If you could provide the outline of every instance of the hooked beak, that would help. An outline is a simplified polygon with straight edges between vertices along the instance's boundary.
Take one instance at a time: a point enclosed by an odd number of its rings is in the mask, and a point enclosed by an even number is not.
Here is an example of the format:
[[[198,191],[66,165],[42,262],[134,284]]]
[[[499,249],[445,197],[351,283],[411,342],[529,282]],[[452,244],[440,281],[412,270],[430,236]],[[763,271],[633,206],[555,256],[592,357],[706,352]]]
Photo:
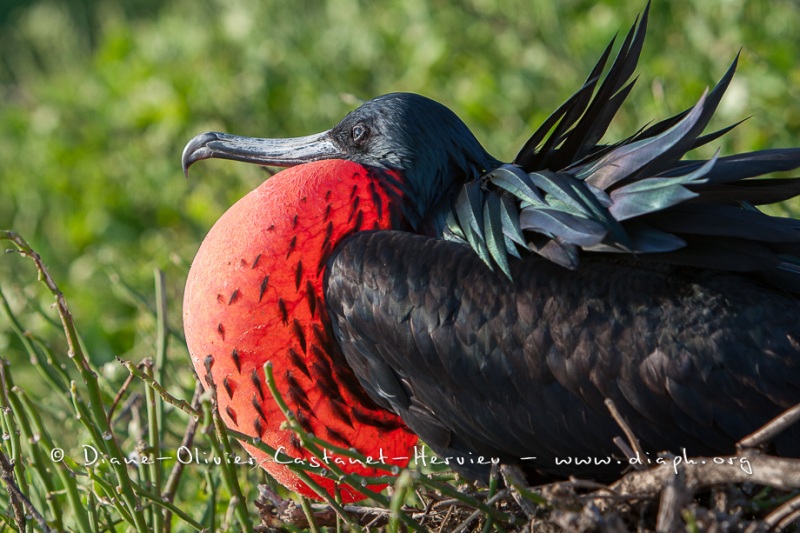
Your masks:
[[[202,133],[191,140],[184,149],[182,156],[182,167],[185,175],[188,176],[188,168],[197,161],[212,158],[226,159],[267,166],[288,167],[319,160],[341,158],[344,154],[334,143],[329,131],[302,137],[284,139],[250,138],[215,132]]]

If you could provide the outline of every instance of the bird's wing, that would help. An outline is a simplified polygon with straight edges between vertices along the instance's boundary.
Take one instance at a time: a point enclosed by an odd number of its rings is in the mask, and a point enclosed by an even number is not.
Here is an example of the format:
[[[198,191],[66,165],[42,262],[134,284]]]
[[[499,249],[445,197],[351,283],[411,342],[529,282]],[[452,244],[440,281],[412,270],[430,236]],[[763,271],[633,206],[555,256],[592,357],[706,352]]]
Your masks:
[[[734,74],[736,60],[720,82],[692,108],[642,130],[631,137],[610,145],[597,144],[632,87],[631,79],[643,42],[648,12],[630,31],[601,84],[600,75],[610,54],[610,44],[582,88],[546,120],[523,147],[512,164],[502,166],[463,187],[447,219],[444,238],[468,243],[486,264],[509,275],[509,257],[535,253],[567,268],[576,268],[585,253],[632,253],[644,260],[736,271],[760,271],[786,289],[800,294],[800,223],[795,220],[766,216],[753,206],[786,200],[800,194],[800,178],[753,180],[749,178],[800,167],[800,149],[775,149],[704,160],[681,160],[688,151],[718,138],[734,126],[701,137]]]
[[[401,415],[411,429],[443,456],[461,456],[466,463],[455,468],[474,476],[486,476],[489,467],[475,463],[479,455],[520,462],[528,470],[549,475],[570,474],[609,478],[626,466],[611,439],[623,434],[604,406],[604,398],[611,398],[650,453],[687,447],[691,453],[733,452],[733,443],[800,399],[800,302],[781,292],[771,292],[744,275],[706,272],[682,267],[588,260],[572,272],[536,255],[510,264],[513,281],[489,268],[465,245],[399,232],[363,232],[340,244],[328,264],[325,296],[335,336],[364,388],[377,402]],[[558,467],[556,459],[615,456],[610,465]],[[783,436],[781,452],[800,454],[800,426]]]

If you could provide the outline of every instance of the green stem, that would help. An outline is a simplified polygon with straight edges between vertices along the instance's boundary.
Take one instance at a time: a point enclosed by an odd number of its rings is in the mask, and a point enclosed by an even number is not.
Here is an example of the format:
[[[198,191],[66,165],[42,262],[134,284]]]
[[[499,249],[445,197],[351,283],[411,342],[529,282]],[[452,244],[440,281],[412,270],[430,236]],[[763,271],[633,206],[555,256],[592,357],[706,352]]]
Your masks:
[[[236,473],[227,460],[233,456],[232,448],[226,432],[226,428],[218,412],[216,388],[213,380],[209,380],[212,392],[211,403],[211,415],[217,439],[216,453],[222,457],[220,464],[227,487],[235,501],[235,513],[240,524],[245,531],[252,532],[252,524],[247,510],[246,503],[241,490]],[[214,359],[210,356],[206,358],[207,375],[211,376],[211,365]],[[211,439],[212,445],[215,439]]]
[[[170,474],[162,490],[161,497],[166,501],[172,503],[183,473],[185,465],[182,461],[177,461]],[[181,449],[188,449],[192,447],[196,431],[199,423],[199,419],[195,417],[190,417],[180,445]],[[192,408],[199,411],[200,403],[200,399],[203,389],[201,384],[197,383],[191,403]]]
[[[139,486],[135,486],[135,490],[138,495],[148,500],[153,504],[162,508],[174,514],[191,526],[197,530],[203,530],[204,526],[198,522],[185,512],[172,503],[164,500],[156,493],[147,490]],[[161,530],[154,528],[156,532]]]
[[[498,473],[498,468],[496,464],[493,464],[490,473],[490,475],[487,499],[487,503],[491,501],[497,490],[498,482],[499,478]],[[490,533],[494,521],[492,515],[487,515],[485,523],[481,533]]]
[[[389,521],[387,525],[387,530],[391,533],[398,533],[400,526],[400,522],[404,514],[402,508],[409,490],[413,487],[414,481],[411,470],[403,470],[396,480],[394,487],[394,491],[389,508],[390,512]]]
[[[153,317],[158,321],[158,310],[152,307],[147,297],[138,292],[124,281],[117,272],[107,267],[106,271],[113,288],[118,289],[120,297],[139,309],[141,311]],[[185,345],[185,339],[180,332],[168,327],[166,331],[168,336],[173,338],[181,345]]]
[[[65,297],[44,265],[41,258],[22,237],[12,231],[4,230],[0,232],[0,239],[10,240],[15,245],[22,256],[30,258],[36,266],[40,280],[54,297],[58,314],[62,323],[68,347],[68,355],[77,368],[88,391],[90,408],[93,415],[93,423],[97,425],[101,434],[107,442],[107,449],[112,458],[112,466],[117,476],[121,495],[133,518],[134,526],[139,533],[145,533],[149,531],[141,508],[133,491],[130,479],[124,463],[123,456],[106,416],[101,392],[96,374],[92,368],[82,348],[74,322]]]
[[[153,459],[152,463],[148,466],[150,480],[152,484],[152,489],[156,494],[161,494],[163,479],[162,463],[159,459],[161,452],[161,429],[158,410],[160,403],[152,387],[145,387],[145,395],[147,407],[148,427],[148,436],[149,452]],[[164,514],[159,510],[154,510],[152,526],[155,531],[159,533],[163,531],[164,521]],[[147,359],[143,364],[145,369],[144,372],[152,377],[153,368],[151,362]]]
[[[168,393],[164,387],[154,379],[152,375],[144,372],[131,362],[117,357],[117,361],[121,364],[134,376],[140,379],[146,383],[160,395],[163,400],[197,419],[202,418],[202,413],[193,407],[183,399],[176,398]]]
[[[74,380],[71,385],[71,393],[74,407],[78,418],[91,436],[94,443],[115,472],[119,485],[108,495],[116,508],[124,518],[130,519],[130,524],[138,529],[137,515],[141,518],[142,526],[146,528],[143,510],[136,499],[132,486],[133,482],[125,471],[124,477],[119,474],[119,470],[127,468],[126,463],[113,437],[105,438],[106,434],[101,434],[98,427],[93,423],[93,417],[78,394]],[[87,465],[87,469],[92,473],[92,468]],[[126,495],[130,491],[130,498]],[[96,475],[93,479],[99,479]],[[150,531],[146,529],[142,531]]]
[[[10,407],[8,397],[12,386],[11,377],[7,372],[9,363],[5,360],[0,360],[0,382],[2,382],[2,394],[0,394],[0,413],[2,413],[2,433],[8,436],[4,443],[10,457],[10,463],[4,452],[0,451],[0,455],[3,459],[2,477],[6,484],[11,505],[14,510],[17,521],[18,527],[27,529],[26,520],[26,515],[22,501],[14,492],[11,484],[16,485],[17,490],[26,497],[30,493],[21,452],[20,433],[17,426],[15,414]]]
[[[309,529],[311,533],[321,533],[315,519],[314,513],[311,507],[307,498],[300,496],[300,503],[309,524]]]
[[[23,390],[18,387],[14,387],[9,398],[13,409],[20,412],[24,410],[28,415],[36,434],[30,432],[30,441],[36,443],[37,447],[43,446],[45,456],[55,463],[55,470],[66,492],[66,496],[80,531],[88,531],[89,525],[84,512],[85,508],[73,472],[64,461],[63,450],[56,448],[39,414],[36,406],[32,403]],[[44,479],[52,482],[51,476],[47,472],[45,467]],[[59,510],[56,514],[60,519],[63,512]],[[57,460],[61,456],[61,461]]]
[[[106,500],[110,501],[119,514],[120,518],[129,524],[134,525],[134,519],[125,506],[120,504],[119,499],[119,493],[113,485],[101,477],[91,468],[87,466],[86,469],[88,475],[96,485],[98,485],[102,491]],[[109,524],[113,522],[108,514],[107,514],[106,518]],[[102,508],[104,509],[109,506],[103,506]]]
[[[55,530],[63,530],[62,513],[58,507],[55,498],[56,489],[53,477],[49,470],[47,462],[42,452],[41,437],[34,436],[29,418],[31,414],[26,412],[15,393],[20,389],[16,386],[7,392],[9,407],[18,422],[22,437],[27,441],[31,457],[31,465],[46,493],[45,499]],[[73,510],[79,510],[81,507],[73,507]]]
[[[271,362],[267,362],[264,366],[265,380],[272,395],[290,427],[299,437],[304,447],[319,459],[324,459],[324,454],[314,442],[310,439],[286,404],[277,388],[273,374]],[[355,490],[375,500],[385,506],[390,504],[389,499],[361,484],[359,480],[354,475],[346,473],[337,465],[329,461],[325,465],[337,476],[339,482],[344,482]],[[420,525],[404,513],[400,512],[399,517],[405,525],[417,531],[423,531]],[[346,514],[341,514],[342,518],[352,525],[353,523]],[[326,502],[333,501],[327,493]]]
[[[166,281],[164,272],[159,269],[155,269],[154,273],[155,277],[155,288],[157,312],[157,329],[156,350],[154,374],[154,379],[155,383],[161,384],[165,383],[167,358],[168,336],[166,286]],[[159,433],[159,440],[163,441],[164,437],[163,433],[164,431],[163,419],[164,415],[164,405],[160,400],[156,399],[156,410]]]
[[[55,390],[66,391],[68,379],[62,369],[57,368],[52,363],[52,358],[49,358],[47,365],[41,362],[36,347],[30,337],[14,315],[4,293],[0,289],[0,305],[11,324],[12,329],[20,340],[29,356],[30,363],[35,366],[45,379]]]

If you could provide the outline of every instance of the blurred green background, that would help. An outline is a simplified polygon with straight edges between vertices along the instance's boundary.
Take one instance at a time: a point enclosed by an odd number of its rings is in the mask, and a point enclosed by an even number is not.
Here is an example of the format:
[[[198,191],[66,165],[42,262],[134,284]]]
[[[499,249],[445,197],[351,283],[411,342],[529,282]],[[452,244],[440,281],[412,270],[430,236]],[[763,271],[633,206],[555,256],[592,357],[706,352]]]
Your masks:
[[[328,129],[362,99],[397,90],[419,92],[444,102],[459,114],[494,155],[509,161],[535,126],[580,85],[605,45],[617,31],[625,32],[645,5],[644,1],[525,0],[403,1],[124,0],[4,1],[0,5],[0,228],[16,229],[40,252],[66,294],[93,362],[100,365],[119,355],[136,360],[149,354],[154,327],[151,316],[141,310],[153,306],[153,268],[166,270],[170,301],[170,325],[180,333],[180,300],[188,266],[206,231],[227,207],[268,175],[255,167],[214,160],[195,167],[188,181],[180,173],[180,153],[185,142],[201,131],[218,130],[258,136],[295,136]],[[741,47],[742,64],[713,125],[718,127],[753,116],[720,143],[724,153],[798,144],[800,137],[800,68],[796,59],[800,46],[800,9],[794,0],[656,0],[636,89],[608,138],[629,134],[644,124],[688,107],[722,74]],[[47,326],[52,299],[35,282],[33,266],[15,256],[0,257],[0,285],[23,323],[45,337],[58,335],[58,328]],[[0,354],[13,360],[24,352],[0,319]],[[180,342],[172,342],[172,365],[187,372],[186,387],[191,387],[188,358]]]

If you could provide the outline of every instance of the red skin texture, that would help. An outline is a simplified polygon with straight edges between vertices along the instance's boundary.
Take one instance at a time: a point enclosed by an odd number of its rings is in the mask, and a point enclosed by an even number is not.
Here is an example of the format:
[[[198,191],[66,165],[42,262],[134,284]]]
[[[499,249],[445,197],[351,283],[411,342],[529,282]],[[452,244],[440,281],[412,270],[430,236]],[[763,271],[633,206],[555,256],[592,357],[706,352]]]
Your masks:
[[[206,356],[213,356],[211,371],[221,415],[227,426],[261,439],[272,447],[308,462],[310,456],[300,445],[292,431],[279,428],[285,419],[264,383],[263,365],[271,360],[278,390],[306,430],[336,445],[357,450],[366,456],[387,458],[384,462],[405,467],[416,439],[397,416],[372,404],[353,376],[330,333],[322,288],[326,260],[339,241],[360,229],[386,229],[403,225],[397,207],[400,196],[378,176],[354,162],[328,160],[289,168],[273,176],[232,206],[214,225],[200,247],[189,274],[184,297],[184,324],[186,339],[197,374],[207,388]],[[272,476],[289,489],[310,497],[320,498],[284,466],[253,447],[243,443],[244,447]],[[368,476],[385,475],[385,471],[346,462],[341,467],[346,471]],[[344,486],[338,487],[345,502],[361,500],[365,496]],[[312,475],[332,495],[334,482]],[[386,485],[376,485],[369,487],[378,491]]]

